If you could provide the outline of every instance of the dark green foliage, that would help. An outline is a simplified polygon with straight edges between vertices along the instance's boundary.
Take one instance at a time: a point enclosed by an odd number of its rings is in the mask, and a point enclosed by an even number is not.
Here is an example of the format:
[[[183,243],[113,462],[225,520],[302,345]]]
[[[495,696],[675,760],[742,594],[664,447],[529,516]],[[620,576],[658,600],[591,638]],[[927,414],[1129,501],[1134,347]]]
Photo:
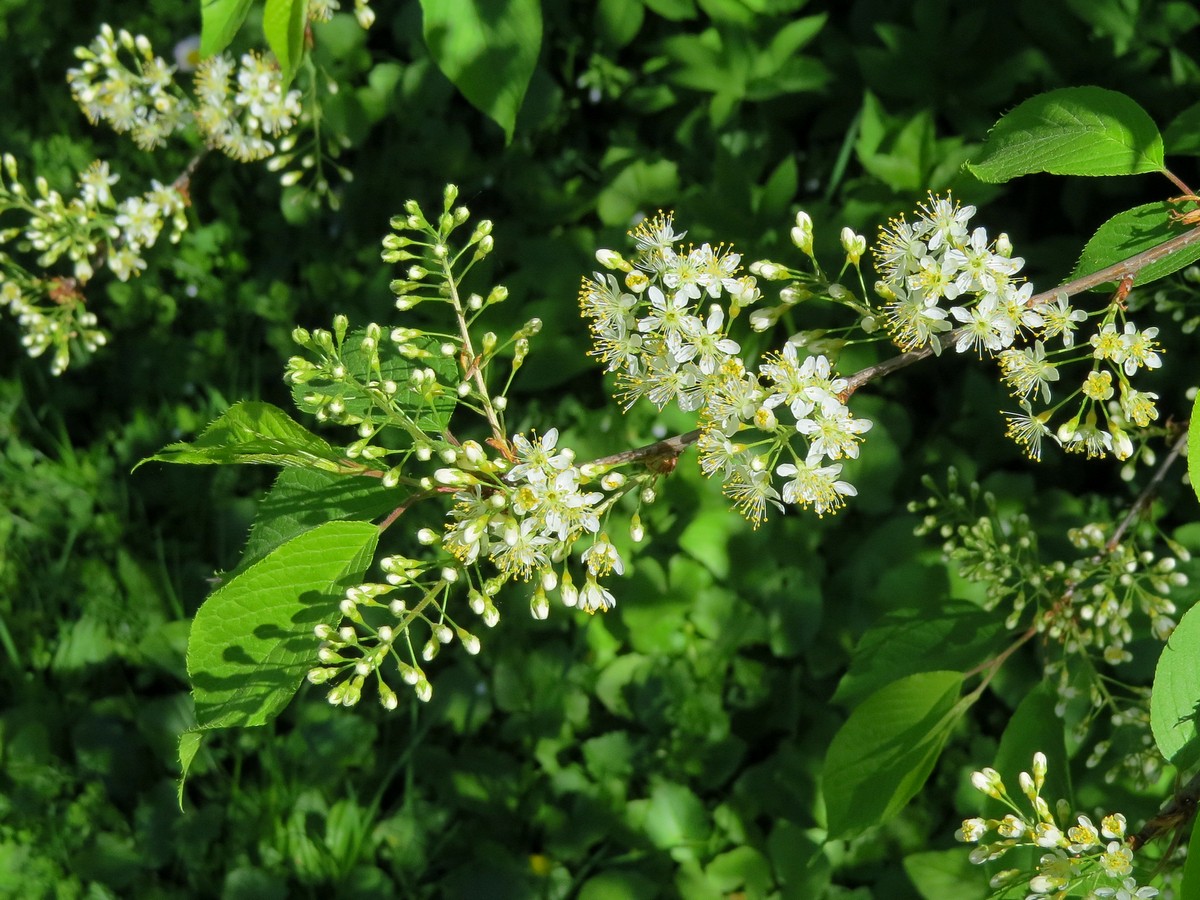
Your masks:
[[[1032,646],[1023,647],[976,705],[962,709],[955,679],[1006,644],[997,617],[980,613],[981,590],[942,560],[937,539],[913,537],[927,493],[918,480],[954,465],[1030,516],[1051,559],[1069,526],[1118,516],[1135,493],[1112,465],[1052,453],[1038,466],[1003,439],[1005,398],[986,364],[943,355],[874,385],[857,400],[877,424],[851,474],[861,496],[837,518],[781,517],[752,532],[686,456],[646,515],[649,540],[634,555],[614,613],[589,619],[566,609],[534,622],[519,590],[508,593],[479,657],[458,653],[437,660],[434,700],[338,711],[307,686],[272,724],[212,735],[194,752],[181,810],[177,806],[178,738],[196,723],[183,656],[195,612],[225,571],[237,574],[322,522],[352,532],[385,510],[348,480],[323,486],[313,473],[266,470],[133,466],[169,443],[192,440],[237,400],[276,405],[330,444],[343,440],[294,410],[281,376],[295,326],[326,327],[331,317],[435,327],[423,309],[396,313],[378,243],[407,197],[431,200],[451,181],[474,214],[495,220],[496,249],[482,273],[511,292],[482,322],[503,332],[536,315],[545,323],[510,397],[513,430],[558,426],[584,459],[646,444],[659,436],[646,410],[621,415],[606,399],[574,297],[599,245],[624,250],[633,215],[670,207],[695,241],[728,241],[753,257],[785,257],[795,208],[813,215],[819,253],[837,259],[841,224],[867,234],[931,190],[953,188],[994,232],[1007,231],[1039,288],[1068,276],[1090,235],[1117,213],[1176,193],[1156,175],[1071,181],[1038,174],[1000,188],[965,172],[998,117],[1039,92],[1088,84],[1123,92],[1143,107],[1164,134],[1168,165],[1193,184],[1197,141],[1198,17],[1193,5],[1062,2],[615,0],[506,4],[540,23],[540,45],[512,63],[529,81],[515,97],[478,77],[456,90],[471,48],[460,45],[457,69],[430,55],[440,37],[416,0],[375,0],[376,25],[365,34],[344,17],[317,29],[313,61],[343,84],[325,108],[354,181],[336,184],[340,208],[315,205],[259,167],[208,157],[192,182],[191,227],[178,247],[158,247],[140,279],[94,287],[114,329],[110,346],[55,381],[23,353],[10,317],[0,324],[0,897],[787,897],[967,898],[985,896],[952,833],[979,798],[961,788],[967,772],[1000,759],[1010,784],[1035,748],[1063,767],[1061,793],[1146,818],[1170,789],[1109,788],[1054,726]],[[87,5],[0,0],[0,146],[61,189],[97,155],[109,159],[129,190],[178,174],[191,154],[180,146],[149,157],[106,130],[90,128],[71,101],[62,75],[102,20],[148,34],[160,54],[200,29],[200,7],[244,15],[249,3],[105,2]],[[923,727],[913,766],[931,779],[906,808],[895,797],[920,789],[919,777],[832,816],[827,755],[848,715],[913,693],[926,703],[896,734]],[[1165,416],[1188,418],[1196,338],[1175,332],[1157,386]],[[1133,301],[1194,317],[1195,287],[1176,273]],[[1195,518],[1195,499],[1172,474],[1153,513],[1166,532]],[[1129,663],[1121,676],[1148,685],[1154,673]],[[1106,245],[1078,265],[1091,269],[1113,261]],[[855,839],[885,809],[895,817]]]

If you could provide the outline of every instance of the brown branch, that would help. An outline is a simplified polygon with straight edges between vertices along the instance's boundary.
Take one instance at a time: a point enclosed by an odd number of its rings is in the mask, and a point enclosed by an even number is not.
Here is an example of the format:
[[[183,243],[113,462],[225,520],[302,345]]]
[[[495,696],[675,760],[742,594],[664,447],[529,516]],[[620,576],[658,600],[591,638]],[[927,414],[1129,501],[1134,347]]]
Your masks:
[[[701,436],[701,430],[697,429],[686,433],[673,436],[643,447],[629,450],[592,460],[589,464],[595,466],[606,466],[674,457],[681,454]]]

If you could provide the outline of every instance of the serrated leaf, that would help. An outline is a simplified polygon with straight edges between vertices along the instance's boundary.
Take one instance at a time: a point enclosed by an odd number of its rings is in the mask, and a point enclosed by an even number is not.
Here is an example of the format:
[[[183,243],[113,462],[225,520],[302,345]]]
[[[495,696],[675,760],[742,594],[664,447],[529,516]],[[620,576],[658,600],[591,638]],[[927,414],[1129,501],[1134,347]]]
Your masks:
[[[181,810],[183,809],[183,791],[191,765],[202,744],[203,732],[193,729],[185,732],[180,735],[178,746],[178,758],[181,770],[180,778],[177,787],[177,801]]]
[[[1027,100],[1000,119],[989,134],[980,159],[966,167],[982,181],[994,183],[1037,172],[1064,175],[1130,175],[1164,170],[1162,138],[1150,117],[1135,101],[1120,93],[1096,87],[1079,87],[1050,91]]]
[[[242,25],[252,4],[252,0],[201,0],[201,38],[199,52],[200,58],[205,58],[221,52],[230,44]]]
[[[290,700],[317,656],[313,628],[319,623],[335,624],[342,617],[337,603],[346,586],[361,578],[371,560],[378,538],[378,528],[363,522],[328,522],[290,540],[214,592],[198,610],[193,623],[187,652],[187,665],[195,699],[197,724],[202,728],[259,726],[272,719]]]
[[[279,63],[285,90],[293,79],[303,55],[308,0],[266,0],[263,15],[263,30],[266,41]]]
[[[1151,727],[1158,749],[1167,760],[1180,769],[1189,768],[1200,759],[1200,735],[1197,724],[1200,707],[1200,667],[1195,663],[1200,657],[1200,606],[1194,606],[1182,617],[1163,650],[1156,667],[1150,702]]]
[[[1071,278],[1078,278],[1095,272],[1157,246],[1181,233],[1179,226],[1171,222],[1169,214],[1177,208],[1164,200],[1130,209],[1115,216],[1104,223],[1087,242]],[[1144,285],[1183,269],[1200,259],[1200,243],[1194,243],[1149,264],[1136,273],[1134,285]],[[1096,290],[1112,290],[1111,284],[1097,286]]]
[[[273,486],[260,503],[242,557],[234,574],[248,567],[287,541],[325,522],[340,520],[368,520],[383,515],[399,506],[410,493],[405,487],[384,488],[379,478],[364,476],[346,476],[308,469],[286,468],[280,472]]]
[[[1200,500],[1200,392],[1194,402],[1189,423],[1187,457],[1188,478],[1194,492]]]
[[[155,461],[184,464],[230,464],[257,463],[338,472],[346,471],[346,462],[341,454],[320,437],[308,431],[277,407],[261,401],[241,401],[211,423],[194,443],[181,442],[169,445],[137,465]]]
[[[966,601],[949,601],[934,609],[925,610],[918,615],[898,613],[885,617],[880,624],[865,633],[853,653],[849,669],[840,682],[833,698],[835,702],[852,705],[900,677],[932,669],[972,669],[1001,649],[1008,635],[1001,618]]]
[[[969,705],[959,699],[964,676],[956,672],[941,671],[909,675],[879,690],[860,704],[834,737],[826,757],[822,781],[827,810],[827,827],[829,839],[847,839],[870,827],[886,822],[902,809],[925,783],[950,733]]]
[[[457,396],[453,389],[459,377],[457,360],[439,353],[440,340],[426,335],[407,342],[424,353],[412,359],[385,350],[386,345],[381,342],[378,369],[372,369],[373,354],[361,348],[366,329],[356,329],[344,338],[339,358],[346,371],[346,378],[338,381],[314,380],[292,386],[293,400],[300,411],[314,414],[328,406],[331,400],[337,400],[350,416],[368,417],[376,403],[369,392],[354,386],[389,381],[395,382],[399,389],[389,399],[411,417],[419,428],[430,433],[442,433],[446,428],[457,402]],[[411,377],[415,370],[432,368],[445,390],[430,403],[425,401],[412,386]]]
[[[512,138],[517,117],[539,56],[542,39],[542,18],[539,0],[420,0],[424,19],[423,30],[425,42],[438,67],[471,104],[501,126],[509,142]]]

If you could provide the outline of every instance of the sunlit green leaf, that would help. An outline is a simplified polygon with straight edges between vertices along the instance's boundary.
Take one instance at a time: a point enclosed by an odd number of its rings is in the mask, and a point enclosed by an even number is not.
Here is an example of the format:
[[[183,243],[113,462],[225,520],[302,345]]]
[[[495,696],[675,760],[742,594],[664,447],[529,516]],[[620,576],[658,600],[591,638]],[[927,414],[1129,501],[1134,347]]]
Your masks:
[[[867,828],[887,821],[902,809],[925,783],[949,734],[968,706],[960,701],[963,674],[943,671],[912,674],[881,689],[861,703],[834,737],[827,753],[822,782],[827,807],[828,829],[830,839],[850,838]]]
[[[244,401],[236,404],[206,428],[199,438],[190,443],[182,442],[169,445],[142,462],[155,461],[186,464],[234,464],[253,463],[316,469],[340,473],[346,469],[344,457],[323,439],[305,429],[272,404],[258,401]]]
[[[265,0],[263,19],[264,37],[279,63],[285,87],[291,83],[303,54],[305,30],[307,19],[308,0]]]
[[[473,105],[501,126],[508,140],[512,139],[518,114],[537,61],[542,42],[542,18],[539,0],[422,0],[424,39],[439,68]]]
[[[1188,479],[1194,492],[1200,500],[1200,395],[1199,393],[1193,403],[1189,424],[1187,454]]]
[[[1071,278],[1079,278],[1120,262],[1159,245],[1183,232],[1181,226],[1171,221],[1170,214],[1178,208],[1164,200],[1137,207],[1118,214],[1103,224],[1086,244]],[[1134,285],[1145,285],[1189,266],[1200,258],[1200,242],[1195,242],[1139,269],[1134,280]],[[1097,286],[1096,290],[1111,290],[1116,279],[1112,282]]]
[[[199,54],[203,58],[219,53],[229,45],[241,27],[254,0],[201,0],[201,38]]]
[[[1051,91],[1029,99],[1001,118],[991,131],[980,158],[967,166],[974,175],[984,182],[1004,182],[1021,175],[1042,172],[1061,175],[1129,175],[1163,170],[1163,140],[1152,120],[1140,106],[1124,94],[1096,87],[1077,87]]]
[[[1150,710],[1151,728],[1159,750],[1166,759],[1181,769],[1194,765],[1200,758],[1200,733],[1197,726],[1200,703],[1200,667],[1195,663],[1200,657],[1200,606],[1193,606],[1182,618],[1162,651],[1156,668],[1151,697]]]
[[[340,621],[339,599],[348,584],[360,578],[370,562],[378,537],[378,528],[363,522],[328,522],[290,540],[214,592],[197,611],[189,640],[187,662],[195,699],[197,721],[202,728],[260,725],[272,719],[289,701],[316,658],[315,625]]]

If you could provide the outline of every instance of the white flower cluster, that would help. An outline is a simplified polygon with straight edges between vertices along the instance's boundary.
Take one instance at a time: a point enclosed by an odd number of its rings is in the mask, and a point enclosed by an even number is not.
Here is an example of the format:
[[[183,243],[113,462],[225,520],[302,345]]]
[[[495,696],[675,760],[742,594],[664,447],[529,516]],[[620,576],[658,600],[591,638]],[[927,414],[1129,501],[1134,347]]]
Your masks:
[[[800,358],[797,344],[787,343],[780,353],[768,354],[756,372],[749,369],[740,356],[741,346],[728,336],[725,309],[715,301],[703,312],[701,302],[728,299],[731,319],[761,296],[754,276],[739,276],[740,256],[724,245],[681,248],[670,216],[661,214],[642,223],[633,233],[639,251],[632,264],[613,251],[603,250],[596,255],[603,265],[625,273],[623,286],[614,275],[599,273],[584,281],[579,295],[583,315],[591,320],[595,354],[618,376],[620,396],[627,407],[643,396],[660,409],[675,401],[684,411],[699,411],[701,434],[698,444],[704,474],[721,476],[726,494],[747,519],[757,526],[764,519],[769,505],[796,504],[814,509],[819,515],[837,510],[856,489],[840,477],[840,459],[857,457],[859,442],[872,423],[852,416],[839,395],[848,388],[823,354]],[[778,489],[771,475],[781,478]]]
[[[347,623],[336,629],[326,625],[317,626],[319,665],[308,672],[311,683],[333,683],[328,695],[329,702],[351,706],[360,700],[366,677],[376,677],[383,705],[393,709],[398,701],[379,669],[390,657],[421,700],[428,700],[433,690],[411,648],[411,627],[421,621],[430,634],[419,655],[427,662],[456,637],[473,654],[480,650],[480,639],[454,621],[447,610],[447,601],[456,583],[466,581],[468,606],[490,628],[500,620],[493,598],[508,580],[535,581],[530,611],[539,620],[549,616],[549,592],[558,589],[564,605],[592,613],[612,609],[617,601],[599,580],[612,572],[623,574],[625,567],[618,551],[600,527],[603,515],[628,487],[624,476],[610,471],[598,483],[608,492],[585,490],[590,476],[573,464],[573,451],[557,448],[557,428],[532,441],[520,434],[514,438],[514,459],[489,459],[480,443],[466,440],[459,448],[443,451],[437,459],[446,464],[416,486],[434,492],[457,487],[443,533],[424,527],[416,535],[422,545],[445,550],[452,559],[388,557],[381,561],[385,583],[362,583],[347,590],[340,607]],[[578,540],[591,536],[591,542],[579,557],[586,574],[582,588],[575,585],[568,562]],[[497,570],[495,576],[483,577],[477,566],[485,560]],[[433,454],[419,448],[417,460],[431,460]]]
[[[564,605],[592,612],[609,610],[616,604],[613,596],[598,580],[612,571],[623,574],[624,564],[608,537],[601,530],[601,517],[615,500],[601,491],[584,490],[591,478],[573,464],[574,454],[569,448],[557,448],[558,429],[552,428],[534,442],[519,434],[513,440],[516,463],[503,475],[504,486],[475,484],[455,495],[456,502],[441,544],[465,566],[486,558],[496,567],[505,581],[514,577],[537,582],[530,606],[536,618],[545,618],[549,611],[547,592],[558,588]],[[582,589],[575,585],[566,563],[578,539],[593,535],[591,546],[580,555],[587,574]],[[627,483],[619,473],[609,473],[598,482],[608,491],[619,491]],[[435,475],[438,480],[462,480],[461,470]],[[501,461],[496,461],[497,470],[504,467]]]
[[[162,146],[171,135],[188,124],[190,105],[174,83],[174,68],[153,53],[149,40],[143,35],[134,36],[124,28],[115,33],[109,24],[103,24],[99,33],[89,46],[76,48],[75,55],[83,62],[79,67],[70,69],[67,75],[72,94],[92,123],[106,121],[117,133],[129,133],[140,148],[150,150]],[[122,58],[122,50],[129,56],[129,65]]]
[[[152,150],[163,145],[170,136],[195,121],[208,145],[243,163],[262,159],[275,153],[275,146],[266,138],[290,132],[301,115],[300,91],[285,91],[279,67],[259,53],[244,53],[238,66],[225,54],[210,57],[201,62],[195,76],[195,100],[190,99],[174,81],[176,68],[154,54],[148,38],[123,30],[116,32],[106,23],[90,46],[75,49],[83,64],[67,72],[72,94],[92,123],[106,122],[119,133],[129,133],[141,149]]]
[[[1133,389],[1128,380],[1140,370],[1161,367],[1155,328],[1141,329],[1126,319],[1124,303],[1110,304],[1089,341],[1093,352],[1083,358],[1075,350],[1075,330],[1090,317],[1085,311],[1072,306],[1061,292],[1048,301],[1035,301],[1032,285],[1016,277],[1025,261],[1014,256],[1006,235],[991,243],[984,228],[967,229],[976,208],[931,195],[911,225],[901,216],[883,228],[875,254],[882,278],[875,289],[887,301],[886,322],[894,341],[904,350],[930,345],[940,353],[942,335],[956,324],[955,347],[960,353],[972,349],[998,356],[1003,379],[1023,410],[1008,414],[1008,433],[1034,459],[1040,458],[1042,441],[1049,438],[1071,452],[1128,459],[1136,452],[1129,432],[1133,427],[1144,428],[1157,418],[1156,394]],[[1079,397],[1079,411],[1055,430],[1050,427],[1051,414],[1063,404],[1035,414],[1032,402],[1052,403],[1052,385],[1060,381],[1060,365],[1090,359],[1091,367],[1070,399]],[[1062,349],[1048,351],[1048,341],[1061,337]],[[1029,346],[1013,347],[1021,336],[1032,342]]]
[[[980,844],[970,852],[971,863],[982,864],[999,859],[1016,847],[1032,847],[1051,851],[1040,856],[1034,873],[1017,869],[1002,870],[991,879],[991,886],[995,891],[1027,878],[1030,900],[1045,896],[1065,897],[1069,893],[1086,890],[1089,897],[1111,897],[1149,900],[1159,895],[1156,888],[1138,885],[1132,876],[1133,851],[1126,844],[1126,818],[1119,813],[1104,816],[1098,829],[1087,815],[1078,815],[1073,825],[1063,827],[1055,814],[1041,794],[1047,771],[1047,761],[1043,752],[1034,753],[1032,773],[1020,772],[1019,782],[1032,814],[1016,804],[1007,791],[1000,776],[994,769],[986,768],[973,774],[972,783],[976,789],[1013,810],[999,820],[976,817],[964,820],[954,836],[959,841]],[[988,843],[978,843],[993,832],[998,839]]]
[[[207,143],[235,160],[249,162],[266,158],[274,154],[277,147],[267,138],[286,134],[293,128],[302,113],[299,90],[285,91],[279,68],[260,53],[244,53],[235,71],[233,60],[223,54],[210,57],[201,62],[195,76],[195,120]]]
[[[187,226],[186,198],[178,188],[153,181],[150,191],[118,201],[111,190],[118,178],[104,161],[95,161],[79,178],[77,196],[67,200],[41,177],[35,179],[35,195],[31,195],[20,180],[15,158],[9,153],[2,157],[3,172],[0,176],[0,212],[15,211],[27,215],[27,224],[0,231],[0,246],[20,237],[37,253],[37,266],[48,269],[64,259],[71,264],[71,277],[35,276],[12,258],[0,252],[0,307],[7,307],[23,330],[22,342],[31,356],[37,357],[54,347],[52,370],[59,375],[69,364],[72,340],[91,352],[106,342],[106,335],[97,328],[97,315],[86,309],[82,288],[94,276],[94,263],[99,260],[123,282],[147,267],[143,252],[154,246],[167,222],[171,223],[170,240],[177,243]]]
[[[954,343],[959,353],[971,349],[996,353],[1011,345],[1019,331],[1044,324],[1040,315],[1026,306],[1033,287],[1014,278],[1025,262],[1011,256],[1011,248],[1005,236],[993,244],[981,226],[969,232],[967,224],[976,211],[974,206],[960,206],[949,198],[931,196],[912,225],[902,216],[892,220],[882,232],[874,251],[881,278],[876,290],[888,301],[886,322],[895,342],[905,351],[930,344],[940,353],[940,334],[953,328],[950,316],[962,326]]]

